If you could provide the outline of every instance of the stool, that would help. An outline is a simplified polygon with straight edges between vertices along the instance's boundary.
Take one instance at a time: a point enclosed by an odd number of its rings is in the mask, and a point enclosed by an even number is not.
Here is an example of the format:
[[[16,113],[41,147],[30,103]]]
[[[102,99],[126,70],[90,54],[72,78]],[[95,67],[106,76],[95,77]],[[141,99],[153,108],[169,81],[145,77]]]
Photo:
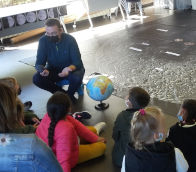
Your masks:
[[[134,4],[135,4],[135,9],[137,4],[138,7],[140,12],[140,16],[142,20],[143,14],[142,3],[141,1],[143,0],[119,0],[119,6],[121,10],[121,13],[123,17],[123,20],[125,20],[125,18],[122,8],[123,7],[127,16],[127,20],[129,17],[129,13],[131,13],[131,5]]]
[[[57,82],[56,81],[56,85],[60,86],[58,87],[63,87],[65,85],[69,85],[69,81],[65,79]],[[79,96],[83,96],[84,94],[84,85],[82,82],[81,86],[77,89],[77,92]]]
[[[131,5],[134,4],[135,6],[135,12],[137,7],[138,6],[140,13],[141,18],[143,16],[142,12],[143,14],[142,4],[141,0],[126,0],[128,5],[128,12],[131,13],[131,7],[132,9]]]

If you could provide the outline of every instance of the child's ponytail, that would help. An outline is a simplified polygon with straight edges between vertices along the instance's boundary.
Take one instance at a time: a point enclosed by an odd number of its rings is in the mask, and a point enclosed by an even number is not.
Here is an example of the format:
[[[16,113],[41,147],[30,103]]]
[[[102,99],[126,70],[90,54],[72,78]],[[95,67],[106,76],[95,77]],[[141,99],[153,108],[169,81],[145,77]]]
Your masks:
[[[50,125],[48,129],[48,144],[51,148],[53,144],[53,139],[55,132],[55,128],[58,122],[61,120],[65,119],[70,109],[71,104],[70,101],[69,97],[65,94],[61,92],[55,92],[48,101],[47,105],[47,109],[48,115],[49,116],[51,120]]]
[[[156,133],[160,125],[160,122],[159,117],[163,115],[160,109],[159,109],[155,107],[148,107],[144,109],[140,109],[139,111],[135,112],[133,118],[131,122],[131,137],[133,141],[133,146],[134,146],[136,150],[141,150],[145,147],[143,146],[154,140],[154,133]]]
[[[50,127],[48,129],[48,144],[51,148],[53,144],[54,131],[57,123],[57,121],[55,121],[51,120],[50,125]]]

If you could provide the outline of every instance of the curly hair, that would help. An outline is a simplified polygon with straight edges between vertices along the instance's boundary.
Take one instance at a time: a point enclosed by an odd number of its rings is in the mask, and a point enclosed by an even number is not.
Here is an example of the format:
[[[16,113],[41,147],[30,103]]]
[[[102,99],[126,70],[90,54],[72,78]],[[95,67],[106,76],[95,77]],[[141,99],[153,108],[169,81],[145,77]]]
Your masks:
[[[71,102],[68,96],[65,94],[61,92],[55,92],[50,98],[47,103],[47,111],[49,116],[51,120],[50,125],[48,129],[48,143],[51,148],[53,144],[53,140],[55,129],[56,126],[59,121],[65,119],[65,118],[67,114],[70,110],[71,104]]]

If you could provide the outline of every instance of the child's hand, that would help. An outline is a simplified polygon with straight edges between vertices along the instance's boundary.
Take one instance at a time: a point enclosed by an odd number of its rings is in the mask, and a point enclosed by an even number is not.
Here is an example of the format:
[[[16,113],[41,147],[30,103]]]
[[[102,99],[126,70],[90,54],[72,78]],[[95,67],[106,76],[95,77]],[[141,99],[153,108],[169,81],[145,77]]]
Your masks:
[[[36,122],[33,126],[36,130],[39,124],[37,123]]]
[[[101,137],[98,137],[97,143],[98,142],[106,143],[106,142],[105,138]]]
[[[40,124],[39,118],[38,120],[35,116],[33,119],[32,117],[32,121],[35,122],[34,126],[35,124],[38,125]]]

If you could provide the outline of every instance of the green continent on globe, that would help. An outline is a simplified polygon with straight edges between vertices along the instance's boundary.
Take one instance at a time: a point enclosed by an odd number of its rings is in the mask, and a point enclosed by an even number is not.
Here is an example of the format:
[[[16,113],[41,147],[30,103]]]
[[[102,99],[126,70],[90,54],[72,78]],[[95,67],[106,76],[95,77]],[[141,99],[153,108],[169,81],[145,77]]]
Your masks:
[[[104,76],[99,76],[97,80],[94,82],[93,86],[96,87],[100,88],[101,92],[101,93],[103,96],[107,88],[111,81],[107,78]]]

